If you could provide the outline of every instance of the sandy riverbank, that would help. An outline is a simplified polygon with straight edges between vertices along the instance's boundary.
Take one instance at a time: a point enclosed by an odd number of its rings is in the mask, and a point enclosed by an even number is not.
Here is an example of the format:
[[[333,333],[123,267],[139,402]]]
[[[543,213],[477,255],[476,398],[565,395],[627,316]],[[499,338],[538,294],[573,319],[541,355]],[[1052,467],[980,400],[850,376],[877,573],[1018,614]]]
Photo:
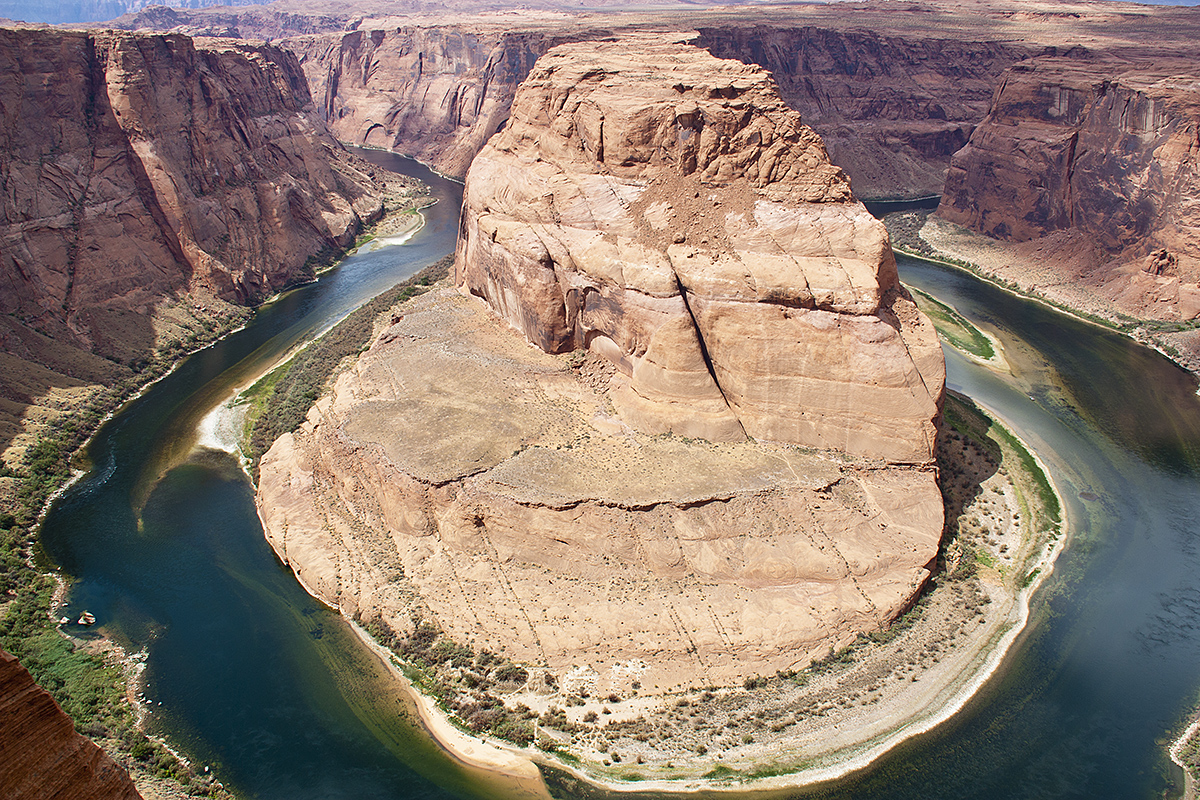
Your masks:
[[[1200,330],[1190,323],[1149,318],[1145,308],[1122,305],[1122,296],[1114,296],[1112,285],[1102,290],[1091,282],[1092,264],[1078,255],[1084,248],[1067,231],[1027,243],[1001,242],[923,212],[901,212],[889,216],[886,221],[896,252],[963,270],[1016,295],[1042,303],[1082,321],[1112,330],[1155,350],[1191,372],[1200,374]],[[1126,276],[1131,285],[1159,280],[1153,276],[1135,271]]]

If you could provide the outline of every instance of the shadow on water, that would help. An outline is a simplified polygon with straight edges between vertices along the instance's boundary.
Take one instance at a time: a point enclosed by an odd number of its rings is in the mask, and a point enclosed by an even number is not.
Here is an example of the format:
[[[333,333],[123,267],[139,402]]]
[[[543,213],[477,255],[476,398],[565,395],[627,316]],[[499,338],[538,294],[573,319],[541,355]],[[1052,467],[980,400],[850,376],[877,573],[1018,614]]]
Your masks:
[[[1014,374],[998,375],[947,349],[948,384],[1006,419],[1044,457],[1065,499],[1074,538],[1036,598],[1028,626],[999,671],[958,715],[935,730],[907,741],[864,770],[839,781],[799,789],[744,792],[757,798],[840,798],[902,800],[981,798],[1160,798],[1179,789],[1180,777],[1165,757],[1164,734],[1180,720],[1200,688],[1200,562],[1200,490],[1196,456],[1200,435],[1200,407],[1194,379],[1160,356],[1121,337],[1012,296],[960,272],[901,257],[901,278],[951,305],[1002,340]],[[583,785],[567,773],[548,769],[544,776],[553,797],[597,800],[614,794]],[[628,793],[641,798],[668,797],[630,784]]]
[[[482,776],[447,759],[413,726],[410,706],[376,660],[335,613],[314,602],[276,559],[262,537],[250,487],[231,456],[194,449],[196,423],[211,407],[313,333],[326,328],[357,305],[452,250],[462,189],[388,153],[366,153],[375,163],[419,173],[440,197],[423,232],[408,244],[359,255],[315,284],[294,291],[259,312],[247,328],[192,358],[102,428],[89,451],[96,469],[55,504],[46,521],[41,542],[55,561],[78,579],[71,597],[72,613],[88,608],[113,635],[149,652],[147,676],[154,728],[167,732],[199,762],[216,764],[220,778],[250,798],[431,798],[452,795],[515,797],[528,789]],[[1066,499],[1073,540],[1035,603],[1032,624],[994,680],[952,721],[901,746],[861,773],[831,785],[750,795],[855,798],[1152,798],[1168,792],[1172,781],[1159,740],[1200,689],[1200,559],[1198,555],[1200,406],[1193,379],[1153,352],[947,269],[901,258],[902,276],[999,337],[1014,373],[1002,376],[947,352],[949,384],[1005,418],[1044,456]],[[603,795],[547,770],[548,787],[559,798]]]

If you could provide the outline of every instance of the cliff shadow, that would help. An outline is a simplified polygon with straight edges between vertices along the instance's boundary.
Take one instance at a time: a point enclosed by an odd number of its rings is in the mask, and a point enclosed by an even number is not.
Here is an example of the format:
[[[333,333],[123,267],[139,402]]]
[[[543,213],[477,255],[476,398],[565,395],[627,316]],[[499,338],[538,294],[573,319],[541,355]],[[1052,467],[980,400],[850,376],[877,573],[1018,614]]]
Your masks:
[[[990,532],[983,524],[968,518],[967,511],[984,493],[983,483],[1000,471],[1002,455],[999,445],[986,435],[990,421],[971,399],[963,395],[948,392],[943,419],[938,430],[936,457],[939,470],[939,486],[943,498],[945,518],[942,546],[939,555],[939,569],[946,567],[947,553],[952,550],[974,549],[979,541],[988,537]]]
[[[61,418],[82,413],[98,390],[120,384],[134,373],[129,367],[38,331],[9,316],[0,317],[0,450],[8,467],[17,467],[23,460],[23,447],[13,452],[7,452],[21,434],[47,431]],[[143,322],[137,325],[143,341],[153,341],[145,335],[153,333],[149,320],[142,318]]]

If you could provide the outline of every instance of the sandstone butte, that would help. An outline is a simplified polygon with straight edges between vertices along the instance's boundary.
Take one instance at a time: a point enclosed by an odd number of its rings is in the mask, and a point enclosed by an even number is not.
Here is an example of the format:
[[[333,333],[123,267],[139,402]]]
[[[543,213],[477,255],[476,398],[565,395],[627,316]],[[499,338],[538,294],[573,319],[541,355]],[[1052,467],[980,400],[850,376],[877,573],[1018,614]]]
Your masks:
[[[300,429],[279,439],[262,459],[257,501],[268,539],[309,589],[350,616],[380,617],[403,633],[417,617],[433,620],[447,636],[549,671],[560,685],[655,694],[695,683],[737,684],[746,677],[800,666],[901,614],[928,576],[942,533],[943,507],[930,461],[945,371],[932,327],[899,285],[885,231],[853,198],[845,174],[830,165],[819,138],[782,103],[767,72],[686,46],[627,42],[560,46],[541,58],[516,95],[510,122],[477,159],[468,178],[457,267],[462,288],[433,291],[382,320],[374,343],[317,403]]]
[[[28,671],[10,654],[0,649],[0,717],[4,722],[0,729],[0,796],[10,800],[140,800],[140,796],[124,769],[118,765],[98,746],[75,731],[73,722],[57,705],[48,693],[34,682]]]
[[[931,460],[944,377],[941,351],[931,326],[901,287],[885,230],[852,196],[846,173],[830,163],[821,140],[780,98],[770,74],[759,68],[715,58],[700,48],[624,43],[563,45],[544,55],[516,95],[507,127],[478,154],[468,174],[456,264],[456,282],[485,300],[535,345],[552,354],[587,348],[611,360],[620,370],[612,396],[621,418],[640,431],[727,441],[756,438],[923,465]]]

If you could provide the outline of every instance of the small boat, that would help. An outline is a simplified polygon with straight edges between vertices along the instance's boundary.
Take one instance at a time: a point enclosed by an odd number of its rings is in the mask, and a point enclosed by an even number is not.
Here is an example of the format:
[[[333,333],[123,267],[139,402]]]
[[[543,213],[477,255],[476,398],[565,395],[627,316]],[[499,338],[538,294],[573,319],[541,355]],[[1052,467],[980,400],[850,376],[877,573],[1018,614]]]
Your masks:
[[[65,616],[64,616],[59,619],[59,624],[61,625],[65,625],[70,623],[70,618]]]
[[[78,625],[93,625],[96,621],[95,617],[90,611],[84,611],[78,620]]]

